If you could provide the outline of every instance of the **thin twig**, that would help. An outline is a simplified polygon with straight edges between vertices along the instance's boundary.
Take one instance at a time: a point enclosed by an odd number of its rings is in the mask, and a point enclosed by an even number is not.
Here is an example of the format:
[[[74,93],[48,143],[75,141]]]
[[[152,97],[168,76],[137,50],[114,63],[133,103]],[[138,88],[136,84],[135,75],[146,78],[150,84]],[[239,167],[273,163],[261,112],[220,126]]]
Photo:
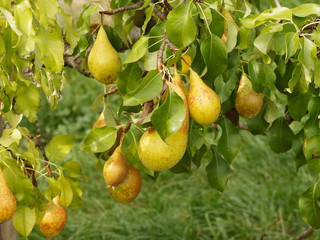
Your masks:
[[[160,47],[158,52],[157,53],[157,68],[159,72],[162,72],[164,63],[163,62],[163,55],[165,43],[165,41],[163,41]]]
[[[122,7],[117,9],[101,11],[99,12],[100,14],[113,15],[121,12],[137,9],[142,7],[144,3],[144,0],[140,0],[140,1],[134,4],[127,6]]]
[[[105,97],[118,91],[118,90],[117,86],[116,88],[114,88],[105,93],[104,96]]]
[[[45,168],[49,175],[53,178],[55,178],[55,177],[50,167],[50,165],[49,160],[47,156],[44,148],[42,144],[40,139],[41,135],[41,131],[40,124],[38,116],[37,117],[36,122],[36,126],[37,138],[35,140],[35,144],[40,150],[44,158],[45,162]]]
[[[142,124],[146,116],[153,111],[153,100],[151,100],[149,101],[144,103],[144,107],[141,120],[137,123]]]
[[[292,240],[302,240],[307,238],[313,234],[314,233],[314,229],[310,226],[306,226],[308,227],[304,228],[303,232],[300,233],[297,237],[289,239]]]
[[[130,120],[129,120],[124,131],[123,132],[124,134],[128,132],[130,130],[131,124],[132,124]]]
[[[167,18],[166,14],[159,10],[157,6],[154,6],[153,12],[155,13],[160,20],[165,21],[167,20]],[[150,3],[149,6],[152,6],[153,4],[154,3]]]
[[[281,5],[279,1],[280,0],[274,0],[275,4],[277,7],[281,7]]]

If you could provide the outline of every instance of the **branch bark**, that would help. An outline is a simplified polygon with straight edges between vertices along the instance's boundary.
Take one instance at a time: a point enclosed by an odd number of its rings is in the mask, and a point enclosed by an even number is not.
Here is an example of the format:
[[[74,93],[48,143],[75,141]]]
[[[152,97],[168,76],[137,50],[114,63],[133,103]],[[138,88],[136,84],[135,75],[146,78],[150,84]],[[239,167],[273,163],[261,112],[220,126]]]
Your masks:
[[[144,0],[140,0],[140,1],[134,4],[127,6],[122,7],[117,9],[102,11],[98,12],[101,14],[112,15],[125,11],[137,9],[142,7],[144,3]]]
[[[297,237],[289,239],[292,240],[302,240],[307,238],[313,234],[314,233],[314,229],[310,226],[307,226]]]

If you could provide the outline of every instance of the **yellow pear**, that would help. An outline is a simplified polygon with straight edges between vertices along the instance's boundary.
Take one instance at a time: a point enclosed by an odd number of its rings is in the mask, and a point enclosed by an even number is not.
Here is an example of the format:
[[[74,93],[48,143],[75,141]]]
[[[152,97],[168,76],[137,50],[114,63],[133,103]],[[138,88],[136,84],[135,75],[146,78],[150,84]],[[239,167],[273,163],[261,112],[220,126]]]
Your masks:
[[[121,183],[126,177],[128,173],[128,165],[124,155],[123,154],[121,150],[122,143],[115,150],[109,159],[108,159],[104,165],[103,172],[104,177],[105,181],[108,185],[115,186]]]
[[[185,59],[183,60],[181,59],[182,68],[181,73],[184,74],[188,73],[189,69],[189,66],[191,66],[192,61],[191,57],[187,54],[185,54],[181,56]],[[188,66],[186,63],[184,60],[186,60],[188,64]]]
[[[216,93],[204,83],[197,73],[190,68],[190,87],[188,97],[188,102],[190,115],[193,120],[199,124],[204,125],[209,125],[216,121],[219,116],[221,110],[221,106],[220,101]]]
[[[117,52],[113,47],[110,42],[102,25],[98,32],[97,37],[92,48],[88,58],[88,67],[90,72],[94,78],[100,82],[105,84],[109,84],[115,82],[120,71],[122,66],[120,57]]]
[[[156,171],[161,171],[169,169],[175,165],[180,161],[184,154],[187,146],[188,136],[189,120],[189,116],[186,97],[184,94],[182,87],[184,87],[178,83],[182,80],[176,72],[173,78],[173,83],[169,85],[172,87],[172,88],[184,101],[186,109],[186,114],[182,125],[179,130],[170,136],[166,140],[167,144],[162,140],[160,136],[154,127],[151,128],[143,134],[139,142],[138,147],[138,151],[139,157],[144,166],[151,170]]]
[[[119,202],[125,204],[132,202],[139,194],[141,189],[142,183],[142,179],[139,171],[130,165],[128,165],[128,173],[124,180],[118,185],[116,186],[109,186],[108,189],[112,197]]]
[[[246,119],[255,117],[260,111],[262,107],[263,103],[263,97],[261,93],[257,93],[253,90],[251,82],[246,75],[246,74],[243,73],[240,79],[240,80],[236,96],[235,105],[235,107],[240,116],[241,116]]]
[[[16,210],[16,200],[13,194],[8,187],[4,176],[2,171],[0,167],[0,224],[5,222],[11,219],[13,216]]]
[[[66,209],[59,205],[60,196],[59,195],[53,199],[54,207],[55,208],[51,209],[51,202],[48,203],[46,208],[46,212],[42,220],[40,221],[39,226],[41,231],[46,237],[51,238],[52,238],[59,234],[64,228],[66,224],[68,216],[67,213]]]

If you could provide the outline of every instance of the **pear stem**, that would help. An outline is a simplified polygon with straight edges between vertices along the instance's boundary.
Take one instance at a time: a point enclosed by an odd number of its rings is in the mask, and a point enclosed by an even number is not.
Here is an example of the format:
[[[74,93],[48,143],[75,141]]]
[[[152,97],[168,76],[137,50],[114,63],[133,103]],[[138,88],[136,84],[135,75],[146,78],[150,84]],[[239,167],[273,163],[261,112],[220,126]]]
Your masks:
[[[104,94],[104,97],[106,97],[111,94],[116,93],[118,90],[117,86],[116,88],[114,88],[110,90]]]
[[[168,38],[166,34],[165,35],[165,41],[166,43],[169,47],[172,52],[175,53],[177,52],[177,48],[176,47]],[[186,64],[189,68],[191,67],[189,63],[187,61],[182,55],[181,58]]]
[[[281,5],[279,1],[280,0],[274,0],[275,4],[277,7],[281,7]]]

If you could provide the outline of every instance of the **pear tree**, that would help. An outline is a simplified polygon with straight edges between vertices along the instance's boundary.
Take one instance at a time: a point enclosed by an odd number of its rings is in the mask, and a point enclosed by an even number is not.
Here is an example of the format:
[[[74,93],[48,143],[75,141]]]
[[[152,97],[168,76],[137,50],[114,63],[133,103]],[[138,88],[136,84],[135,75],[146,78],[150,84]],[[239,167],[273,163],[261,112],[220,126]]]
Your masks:
[[[191,174],[202,165],[205,169],[208,184],[221,193],[225,190],[242,143],[240,131],[248,131],[254,135],[264,135],[271,151],[278,154],[290,151],[295,155],[296,172],[304,167],[314,174],[314,184],[307,186],[298,199],[301,217],[309,225],[308,232],[320,228],[319,181],[320,161],[320,5],[317,0],[268,1],[232,0],[175,0],[171,1],[133,0],[122,1],[116,0],[88,1],[83,3],[78,13],[73,11],[79,1],[65,0],[0,0],[0,221],[0,240],[5,229],[2,223],[10,219],[15,229],[26,239],[37,224],[45,236],[54,237],[62,231],[67,221],[66,208],[79,208],[83,202],[82,193],[86,185],[81,166],[76,160],[69,160],[68,156],[76,144],[75,136],[69,134],[55,136],[50,140],[42,133],[38,114],[41,106],[40,95],[44,95],[53,112],[61,101],[61,93],[66,82],[65,67],[74,68],[82,74],[96,79],[104,90],[104,94],[97,97],[95,104],[103,104],[103,111],[93,126],[86,126],[88,133],[76,150],[92,153],[101,167],[111,197],[123,204],[131,202],[140,194],[143,174],[156,180],[162,171]],[[21,123],[23,118],[33,123],[34,129],[24,127]],[[117,103],[117,111],[109,107],[110,102]],[[11,200],[4,205],[2,199]],[[202,161],[205,155],[210,161]]]

